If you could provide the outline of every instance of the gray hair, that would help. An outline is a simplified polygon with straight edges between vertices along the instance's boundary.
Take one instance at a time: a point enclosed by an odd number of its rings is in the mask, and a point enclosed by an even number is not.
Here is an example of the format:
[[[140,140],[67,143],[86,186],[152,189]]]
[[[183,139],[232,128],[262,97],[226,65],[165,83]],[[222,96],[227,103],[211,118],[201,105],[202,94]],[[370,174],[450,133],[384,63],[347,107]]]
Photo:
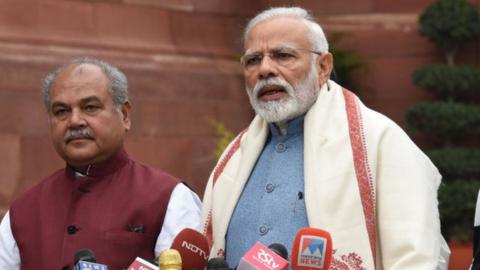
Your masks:
[[[120,105],[128,101],[128,82],[125,74],[112,64],[97,59],[86,57],[82,57],[73,60],[63,65],[52,72],[46,76],[43,82],[42,93],[43,91],[43,100],[45,105],[48,112],[50,112],[50,96],[52,87],[58,75],[68,67],[72,65],[90,64],[99,67],[107,77],[110,82],[110,90],[112,94],[113,100],[117,109],[119,109]]]
[[[304,9],[299,7],[276,7],[263,11],[250,20],[245,29],[244,34],[244,42],[246,42],[248,36],[251,30],[258,24],[265,21],[278,17],[287,17],[296,18],[302,20],[305,24],[309,30],[309,37],[311,45],[313,51],[324,53],[328,52],[329,47],[328,42],[324,33],[321,27],[310,13]]]

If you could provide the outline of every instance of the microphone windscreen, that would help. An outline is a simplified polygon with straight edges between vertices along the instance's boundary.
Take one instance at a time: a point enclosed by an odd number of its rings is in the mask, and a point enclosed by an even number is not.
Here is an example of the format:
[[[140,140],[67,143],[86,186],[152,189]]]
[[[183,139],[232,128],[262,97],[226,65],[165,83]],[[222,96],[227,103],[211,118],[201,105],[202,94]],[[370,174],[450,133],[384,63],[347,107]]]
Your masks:
[[[74,263],[72,264],[76,265],[79,261],[94,262],[94,263],[96,262],[96,258],[92,250],[85,248],[86,249],[82,249],[76,252],[74,256]]]
[[[332,255],[332,240],[330,234],[324,230],[313,228],[302,228],[297,233],[293,244],[291,258],[291,265],[293,270],[325,270],[329,268]]]
[[[178,250],[181,256],[182,260],[182,269],[187,270],[201,270],[205,269],[207,263],[209,252],[210,252],[207,238],[204,235],[197,231],[189,228],[185,228],[177,235],[173,241],[171,248]]]
[[[267,247],[278,255],[287,260],[288,260],[288,252],[285,246],[279,243],[274,243],[270,245]]]
[[[175,249],[166,249],[160,253],[158,260],[159,268],[161,269],[165,269],[174,270],[172,269],[181,270],[182,268],[182,259],[180,253]]]

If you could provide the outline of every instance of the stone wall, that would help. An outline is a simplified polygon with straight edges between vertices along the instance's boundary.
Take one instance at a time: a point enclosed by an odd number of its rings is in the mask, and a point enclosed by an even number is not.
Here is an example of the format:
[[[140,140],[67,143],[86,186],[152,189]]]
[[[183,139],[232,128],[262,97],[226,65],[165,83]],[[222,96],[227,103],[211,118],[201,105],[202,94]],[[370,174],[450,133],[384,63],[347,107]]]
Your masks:
[[[215,163],[212,153],[216,141],[214,131],[208,124],[208,119],[220,120],[236,133],[246,127],[253,116],[243,89],[242,71],[237,60],[241,52],[241,33],[246,20],[260,10],[273,5],[299,5],[311,10],[323,25],[329,36],[342,32],[339,47],[356,50],[365,56],[366,66],[357,76],[356,80],[366,103],[402,124],[405,108],[428,95],[413,86],[410,75],[415,68],[434,61],[439,57],[435,47],[417,34],[417,17],[419,12],[432,1],[420,0],[391,1],[387,0],[290,1],[214,0],[0,0],[0,112],[3,117],[0,123],[0,163],[0,210],[5,210],[15,197],[64,164],[51,147],[47,120],[40,94],[41,80],[47,73],[68,60],[82,56],[89,56],[104,59],[120,67],[129,78],[131,99],[133,104],[133,127],[126,144],[129,153],[137,159],[181,177],[201,195],[210,171]],[[479,44],[472,44],[468,58],[479,64]]]

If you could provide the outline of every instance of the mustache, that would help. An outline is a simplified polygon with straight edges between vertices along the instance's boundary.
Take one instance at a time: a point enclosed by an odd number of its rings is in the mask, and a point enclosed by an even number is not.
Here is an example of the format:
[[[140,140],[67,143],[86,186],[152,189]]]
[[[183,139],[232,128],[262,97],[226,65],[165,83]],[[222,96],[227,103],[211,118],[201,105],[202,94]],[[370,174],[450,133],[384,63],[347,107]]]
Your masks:
[[[88,128],[83,128],[79,129],[68,129],[64,136],[64,141],[67,143],[73,140],[78,139],[94,139],[94,136],[92,131]]]
[[[253,89],[252,93],[254,97],[258,97],[259,95],[265,87],[274,86],[278,86],[280,87],[291,96],[293,94],[294,90],[294,89],[289,83],[284,80],[277,77],[271,77],[273,78],[263,79],[258,81],[255,85]]]

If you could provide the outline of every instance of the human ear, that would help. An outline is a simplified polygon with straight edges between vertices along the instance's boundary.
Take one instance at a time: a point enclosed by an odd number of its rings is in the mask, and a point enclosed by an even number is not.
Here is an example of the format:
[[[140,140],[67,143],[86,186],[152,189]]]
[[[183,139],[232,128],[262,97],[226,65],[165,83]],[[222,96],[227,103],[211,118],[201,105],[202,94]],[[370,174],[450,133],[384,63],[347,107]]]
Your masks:
[[[333,57],[331,53],[327,52],[317,57],[316,61],[316,65],[318,74],[319,85],[321,86],[327,82],[330,77],[331,73],[333,69]]]
[[[121,104],[121,109],[122,119],[125,130],[125,131],[129,131],[131,127],[131,118],[130,120],[131,105],[129,101],[127,101]]]

